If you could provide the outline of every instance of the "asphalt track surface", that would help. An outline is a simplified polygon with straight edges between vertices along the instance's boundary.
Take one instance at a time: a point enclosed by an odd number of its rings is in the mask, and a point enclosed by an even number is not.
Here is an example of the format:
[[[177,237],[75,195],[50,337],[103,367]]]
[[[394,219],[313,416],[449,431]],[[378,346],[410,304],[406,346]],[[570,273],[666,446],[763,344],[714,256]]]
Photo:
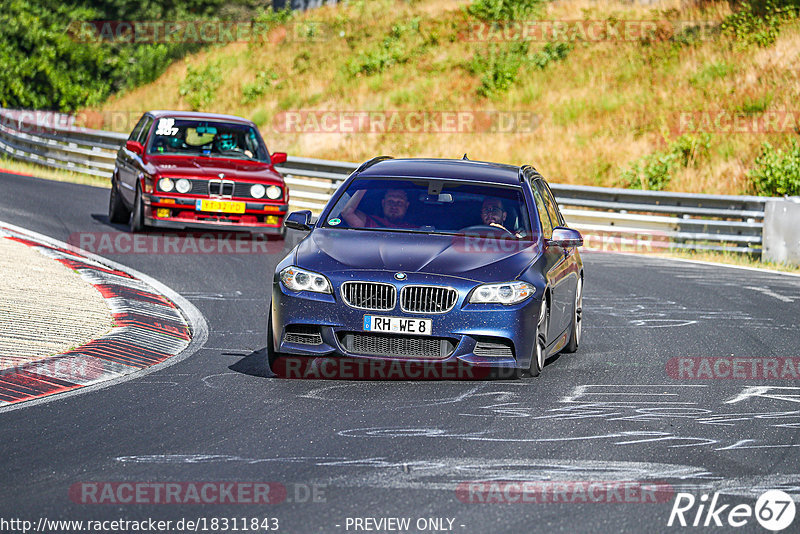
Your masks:
[[[450,518],[453,532],[641,532],[704,531],[700,528],[666,526],[673,503],[469,503],[458,500],[458,483],[484,480],[621,481],[662,482],[697,496],[720,492],[719,504],[752,504],[764,490],[780,488],[800,499],[800,381],[783,379],[689,380],[669,376],[666,362],[679,357],[740,357],[746,359],[800,356],[800,278],[738,269],[602,253],[585,254],[584,338],[579,353],[550,359],[540,379],[480,381],[357,381],[289,380],[272,377],[264,360],[270,274],[287,249],[271,254],[103,254],[159,280],[191,301],[206,316],[210,337],[197,353],[165,369],[104,389],[0,414],[0,518],[86,519],[278,518],[283,532],[347,532],[347,518],[409,517],[413,528],[419,518]],[[75,232],[126,232],[106,221],[107,190],[0,173],[0,219],[67,242]],[[169,505],[77,504],[68,497],[71,485],[89,481],[136,482],[246,481],[284,483],[289,499],[276,505]],[[737,532],[765,532],[753,518]],[[317,487],[317,503],[305,497],[310,487]],[[800,532],[800,517],[787,531]]]

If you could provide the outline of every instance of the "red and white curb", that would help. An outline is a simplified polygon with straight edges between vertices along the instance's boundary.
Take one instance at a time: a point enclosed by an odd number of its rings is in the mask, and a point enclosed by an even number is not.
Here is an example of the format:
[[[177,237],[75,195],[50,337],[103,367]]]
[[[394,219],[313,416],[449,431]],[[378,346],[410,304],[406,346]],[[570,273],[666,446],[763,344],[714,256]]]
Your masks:
[[[21,402],[25,406],[53,397],[62,398],[66,392],[83,392],[131,378],[184,359],[200,348],[207,338],[207,325],[201,313],[190,303],[162,284],[134,270],[42,235],[0,221],[0,238],[7,238],[27,245],[72,269],[100,292],[111,311],[114,325],[109,333],[72,350],[0,371],[0,412],[15,408]]]

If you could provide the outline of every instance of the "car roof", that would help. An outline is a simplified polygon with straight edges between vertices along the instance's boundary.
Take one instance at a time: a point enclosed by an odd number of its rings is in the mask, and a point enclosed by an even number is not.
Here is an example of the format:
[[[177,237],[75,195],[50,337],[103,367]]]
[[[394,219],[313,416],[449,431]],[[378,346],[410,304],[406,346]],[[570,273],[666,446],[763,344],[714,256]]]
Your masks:
[[[246,124],[253,125],[252,121],[237,116],[222,114],[199,112],[168,110],[152,110],[147,112],[155,118],[169,117],[198,119],[221,120]]]
[[[384,159],[368,166],[357,175],[361,177],[405,177],[438,178],[457,180],[491,182],[506,185],[519,185],[519,175],[520,167],[512,165],[480,161],[457,159],[408,158]]]

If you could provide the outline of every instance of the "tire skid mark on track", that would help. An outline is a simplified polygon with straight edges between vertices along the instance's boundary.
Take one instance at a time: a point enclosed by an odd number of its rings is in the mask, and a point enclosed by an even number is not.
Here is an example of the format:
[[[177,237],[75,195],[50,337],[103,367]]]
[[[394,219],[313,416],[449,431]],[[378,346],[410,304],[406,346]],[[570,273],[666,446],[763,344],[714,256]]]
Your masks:
[[[53,245],[27,235],[21,230],[0,224],[0,236],[25,244],[73,270],[101,293],[112,312],[114,326],[108,334],[66,352],[30,362],[14,368],[5,370],[0,375],[0,408],[82,388],[121,377],[164,362],[186,350],[193,339],[192,328],[179,307],[155,287],[131,274],[73,250]]]
[[[700,466],[656,462],[546,458],[433,457],[394,459],[388,456],[366,457],[319,457],[311,456],[260,458],[231,455],[207,454],[164,454],[156,455],[124,456],[115,458],[117,462],[129,464],[178,465],[189,464],[299,464],[322,468],[336,468],[342,472],[326,472],[325,477],[313,481],[336,487],[435,490],[455,493],[458,485],[467,481],[534,481],[538,482],[615,481],[626,480],[630,481],[667,483],[674,491],[694,491],[713,492],[746,497],[756,497],[768,489],[778,488],[790,493],[795,501],[800,501],[800,473],[773,474],[769,475],[726,477]]]

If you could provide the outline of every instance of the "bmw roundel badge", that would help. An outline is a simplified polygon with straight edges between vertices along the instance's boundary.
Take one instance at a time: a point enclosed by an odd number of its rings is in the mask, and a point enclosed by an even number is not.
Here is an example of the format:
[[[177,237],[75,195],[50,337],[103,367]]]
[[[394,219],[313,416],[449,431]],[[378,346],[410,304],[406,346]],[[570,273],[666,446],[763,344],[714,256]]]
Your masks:
[[[407,276],[405,273],[401,272],[396,272],[394,276],[396,280],[404,280],[408,277]]]

